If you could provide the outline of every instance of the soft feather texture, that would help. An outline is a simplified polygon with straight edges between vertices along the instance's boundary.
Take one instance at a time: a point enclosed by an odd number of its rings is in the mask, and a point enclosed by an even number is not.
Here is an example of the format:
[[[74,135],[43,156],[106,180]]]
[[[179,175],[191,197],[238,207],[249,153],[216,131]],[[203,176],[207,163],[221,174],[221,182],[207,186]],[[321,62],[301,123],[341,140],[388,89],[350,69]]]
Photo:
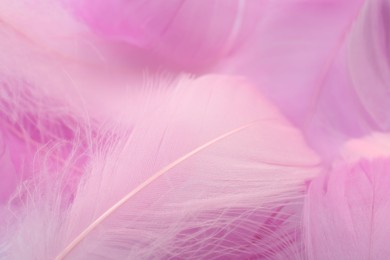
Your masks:
[[[367,115],[375,128],[379,130],[390,130],[390,117],[388,112],[390,109],[390,93],[389,89],[390,77],[390,68],[388,59],[389,55],[389,42],[390,2],[386,0],[375,0],[371,1],[366,1],[362,14],[357,22],[354,32],[351,38],[349,61],[350,69],[356,92],[367,113]]]
[[[335,167],[328,176],[319,177],[311,183],[305,207],[305,214],[306,243],[308,254],[308,259],[322,260],[329,259],[343,259],[347,260],[364,259],[387,259],[390,253],[389,242],[390,226],[388,220],[390,216],[389,190],[390,180],[390,159],[376,159],[369,161],[363,160],[350,164],[346,163]]]
[[[386,220],[390,212],[390,205],[388,201],[388,191],[390,168],[390,136],[386,133],[375,132],[362,138],[352,139],[345,143],[340,152],[340,158],[334,162],[333,170],[329,173],[314,180],[310,186],[307,198],[305,215],[306,223],[306,241],[309,259],[386,259],[389,252],[387,248],[389,227]]]
[[[7,229],[7,224],[16,219],[19,207],[25,203],[28,196],[25,187],[31,182],[39,183],[43,179],[51,178],[52,181],[56,181],[61,188],[63,198],[69,200],[75,190],[81,173],[79,167],[85,163],[87,159],[88,150],[96,136],[96,127],[93,123],[74,111],[60,99],[56,99],[46,93],[40,88],[34,86],[23,80],[7,77],[1,74],[0,79],[0,176],[0,240],[4,239],[3,234]],[[68,175],[62,176],[57,174],[58,169],[67,169]]]
[[[255,16],[256,24],[247,37],[236,38],[244,43],[236,51],[213,66],[201,66],[199,73],[217,72],[246,76],[298,126],[303,130],[311,145],[323,155],[334,158],[341,144],[351,136],[365,135],[375,126],[355,91],[355,87],[348,72],[347,55],[347,48],[350,41],[350,33],[362,10],[364,0],[338,1],[334,0],[252,1],[243,1],[252,13],[244,18]],[[44,78],[48,75],[62,74],[55,77],[66,86],[79,87],[87,92],[82,96],[94,107],[89,111],[110,114],[116,113],[109,109],[102,108],[100,104],[115,100],[120,100],[126,89],[141,85],[140,76],[146,70],[163,69],[175,74],[185,69],[181,66],[177,66],[173,69],[164,61],[132,47],[131,44],[121,44],[106,37],[93,36],[82,23],[83,19],[77,20],[63,9],[73,4],[78,14],[89,13],[93,17],[105,24],[111,15],[109,6],[121,13],[126,10],[132,14],[140,2],[134,1],[125,4],[121,1],[111,1],[103,3],[99,1],[69,1],[62,6],[56,1],[42,0],[31,2],[31,0],[4,0],[0,5],[0,14],[5,23],[9,25],[23,35],[40,50],[49,50],[57,64],[52,64],[56,71],[50,70],[34,77]],[[154,11],[160,5],[165,6],[154,19],[169,17],[168,9],[175,5],[176,1],[145,1],[142,10],[137,15],[146,14],[146,10]],[[184,59],[186,55],[180,55],[175,45],[190,41],[192,37],[181,37],[178,41],[169,45],[173,49],[170,53]],[[197,12],[204,7],[206,1],[182,1],[189,5],[194,4],[200,8],[192,11]],[[182,18],[188,22],[182,25],[182,29],[202,26]],[[193,35],[195,41],[208,36],[203,31],[199,31],[200,36]],[[226,6],[238,6],[239,1],[227,1]],[[204,46],[198,45],[188,53],[198,52]],[[217,16],[210,13],[210,18],[221,19],[225,16]],[[38,60],[35,56],[24,62],[30,65],[31,60]],[[124,14],[114,17],[120,19],[129,18]],[[195,62],[202,55],[197,55],[189,62]],[[65,57],[67,63],[57,63]],[[213,57],[213,53],[206,55],[206,59]],[[57,88],[63,88],[57,84],[49,83]],[[3,46],[7,50],[15,47]],[[230,16],[225,17],[229,20],[235,19]],[[210,6],[216,3],[207,1]],[[62,27],[57,31],[55,25]],[[218,47],[217,53],[224,48]],[[116,8],[124,4],[123,9]],[[176,27],[170,27],[174,32]],[[210,21],[203,19],[205,23]]]
[[[327,84],[328,78],[333,76],[333,67],[339,56],[343,55],[342,48],[348,41],[353,24],[360,11],[363,0],[340,1],[334,0],[282,0],[280,1],[272,1],[269,5],[263,22],[256,28],[256,32],[252,34],[241,51],[231,57],[230,61],[221,64],[220,69],[225,72],[236,73],[246,76],[258,84],[259,88],[268,96],[272,98],[286,114],[295,121],[300,123],[306,119],[307,114],[312,112],[312,105],[318,104],[312,99],[321,98],[323,93],[320,91],[330,88]]]
[[[51,149],[50,156],[51,164],[61,164],[61,162],[66,161],[67,154],[75,147],[75,143],[79,142],[78,147],[85,146],[89,146],[85,143],[90,142],[83,130],[87,129],[93,132],[92,128],[88,128],[84,119],[76,113],[72,113],[69,107],[60,101],[42,93],[41,89],[37,88],[22,80],[1,76],[0,81],[1,88],[0,95],[0,123],[1,143],[0,147],[2,152],[0,157],[3,162],[0,167],[1,184],[1,188],[0,204],[5,203],[19,182],[32,177],[34,170],[34,165],[40,164],[43,159],[41,156],[45,150]],[[56,148],[52,147],[54,144]]]
[[[242,259],[381,259],[387,257],[387,196],[389,159],[377,159],[389,156],[388,115],[388,4],[388,0],[309,0],[145,1],[2,0],[0,4],[0,175],[0,259]],[[212,72],[245,76],[248,80],[217,76],[197,77]],[[196,72],[198,76],[189,78],[179,76],[182,71]],[[316,178],[321,166],[328,166],[329,171]],[[321,160],[307,147],[306,142],[320,153]],[[279,109],[296,125],[297,130],[280,114]]]
[[[215,60],[231,51],[243,42],[254,29],[257,22],[261,20],[262,14],[266,7],[267,0],[228,0],[224,1],[206,0],[154,0],[150,1],[140,0],[131,1],[121,0],[104,1],[88,0],[63,0],[80,19],[84,21],[96,32],[111,39],[125,42],[156,53],[165,58],[181,65],[190,66],[204,65]]]
[[[18,113],[19,109],[23,110],[27,108],[33,113],[39,113],[38,109],[47,110],[35,107],[30,104],[45,102],[48,110],[60,110],[61,113],[82,118],[86,121],[91,118],[102,120],[120,115],[122,110],[126,110],[129,116],[132,110],[132,117],[137,117],[138,106],[143,106],[143,95],[139,90],[138,86],[151,88],[165,83],[155,80],[161,78],[174,80],[174,75],[160,71],[154,72],[143,66],[137,67],[118,59],[119,54],[109,54],[103,51],[100,44],[95,51],[102,55],[98,62],[96,53],[91,60],[85,60],[83,55],[87,52],[84,48],[78,48],[77,44],[72,50],[83,54],[77,55],[67,53],[67,48],[53,49],[43,44],[40,38],[31,38],[21,33],[28,30],[27,26],[11,15],[15,11],[11,5],[7,7],[10,12],[8,16],[10,20],[15,19],[15,26],[0,23],[0,48],[6,50],[0,57],[0,81],[2,85],[1,93],[7,106],[3,113]],[[31,18],[37,25],[45,27],[46,23],[37,21],[35,16],[44,16],[45,12],[40,11]],[[83,39],[65,31],[64,36],[69,37],[77,43]],[[26,0],[19,2],[22,10],[27,9],[26,4],[22,5]],[[49,38],[54,39],[54,35],[48,34]],[[6,111],[8,108],[15,111]],[[14,28],[17,24],[20,28]],[[40,0],[44,2],[50,0]]]
[[[6,259],[87,259],[153,259],[157,258],[184,259],[216,259],[245,257],[282,259],[299,254],[302,248],[299,229],[305,182],[318,174],[319,159],[306,145],[302,136],[253,88],[242,80],[219,77],[206,77],[195,80],[183,79],[175,87],[161,90],[163,94],[160,106],[143,109],[143,117],[135,124],[131,133],[114,130],[111,140],[100,143],[91,158],[91,162],[85,169],[85,175],[71,204],[67,209],[60,208],[61,193],[55,192],[55,188],[33,195],[25,208],[25,213],[15,229],[11,229],[3,249]]]
[[[144,105],[144,93],[152,99],[151,89],[172,81],[174,76],[164,75],[164,83],[151,73],[143,69],[134,69],[133,65],[125,64],[117,55],[102,51],[103,46],[99,45],[99,50],[86,51],[85,41],[92,41],[90,37],[77,35],[76,31],[83,31],[82,27],[78,27],[57,4],[49,0],[36,1],[32,9],[30,0],[14,1],[0,1],[0,49],[4,50],[0,56],[0,207],[7,207],[7,204],[16,204],[8,201],[19,188],[33,176],[37,178],[41,175],[38,165],[45,163],[55,167],[67,162],[69,156],[77,149],[82,162],[86,159],[84,154],[88,152],[102,122],[109,118],[114,122],[120,121],[123,115],[122,111],[126,111],[128,127],[131,128],[132,120],[138,117],[138,112]],[[53,25],[47,22],[51,16],[57,17],[52,22],[64,29],[57,32],[53,30]],[[141,93],[135,86],[142,81],[143,90]],[[68,44],[63,41],[57,45],[53,43],[59,39],[67,39]],[[48,171],[43,174],[55,174]],[[46,32],[46,38],[42,35]]]
[[[334,0],[293,0],[291,1],[271,1],[265,14],[265,18],[246,42],[240,51],[230,57],[228,61],[222,63],[216,68],[218,72],[243,75],[255,83],[268,98],[275,103],[288,118],[303,131],[309,142],[321,155],[330,160],[337,156],[338,150],[343,143],[351,137],[367,134],[374,126],[355,92],[355,88],[348,70],[348,48],[351,43],[350,36],[356,25],[355,21],[360,17],[365,0],[340,1]]]
[[[62,59],[76,63],[80,63],[85,66],[103,66],[109,64],[113,66],[136,63],[143,63],[136,53],[137,58],[130,59],[129,51],[124,51],[121,45],[106,41],[100,37],[96,37],[84,23],[75,19],[74,15],[67,9],[61,1],[57,0],[2,0],[0,3],[0,25],[1,29],[8,28],[8,31],[13,31],[22,39],[24,44],[28,44],[32,45],[41,52],[47,52],[58,61]],[[9,50],[21,48],[23,44],[14,45]],[[2,41],[7,42],[9,39],[2,37]],[[10,55],[7,53],[2,53],[2,55]]]

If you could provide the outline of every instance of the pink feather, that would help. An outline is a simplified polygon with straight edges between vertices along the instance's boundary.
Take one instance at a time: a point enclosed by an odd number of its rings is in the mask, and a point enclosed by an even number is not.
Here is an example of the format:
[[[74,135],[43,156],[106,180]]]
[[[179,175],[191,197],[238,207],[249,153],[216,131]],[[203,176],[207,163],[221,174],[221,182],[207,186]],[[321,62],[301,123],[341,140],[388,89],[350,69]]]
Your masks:
[[[242,44],[254,29],[257,22],[261,19],[262,13],[265,8],[266,0],[231,0],[221,1],[209,0],[205,1],[191,0],[154,0],[150,1],[140,0],[127,1],[123,0],[102,1],[90,0],[63,0],[71,9],[95,31],[106,37],[116,40],[125,42],[156,53],[173,62],[190,67],[207,64],[227,54]]]
[[[150,259],[157,258],[188,259],[261,257],[283,259],[290,255],[299,255],[302,247],[299,230],[301,209],[305,182],[317,175],[319,162],[317,157],[306,145],[301,135],[252,87],[242,80],[219,77],[206,77],[195,80],[183,79],[175,86],[159,91],[166,94],[161,96],[160,105],[147,107],[131,132],[113,128],[109,132],[112,137],[110,142],[99,142],[84,172],[84,177],[70,205],[65,210],[61,206],[61,193],[56,191],[55,179],[46,193],[35,194],[25,207],[25,213],[15,229],[11,229],[7,237],[4,255],[10,259],[38,258],[43,259]]]
[[[364,160],[351,164],[344,164],[337,166],[326,176],[319,177],[310,184],[305,210],[306,243],[308,254],[308,259],[322,260],[329,259],[387,259],[390,252],[388,244],[390,237],[390,226],[388,222],[390,215],[390,205],[389,201],[390,191],[390,162],[388,158],[369,161]]]
[[[388,201],[390,140],[389,135],[389,70],[387,45],[389,0],[282,0],[278,1],[258,0],[130,0],[95,1],[87,0],[2,0],[0,7],[0,259],[356,259],[385,259],[388,254]],[[182,71],[190,71],[197,75],[183,76]]]
[[[329,172],[317,178],[310,184],[306,200],[304,213],[306,244],[308,259],[386,259],[390,252],[388,245],[390,227],[387,222],[390,215],[389,191],[390,173],[390,135],[382,133],[374,133],[362,138],[352,139],[344,144],[340,152],[340,157]]]
[[[388,111],[390,110],[390,96],[389,92],[390,70],[388,59],[389,55],[389,41],[390,3],[386,0],[375,0],[373,1],[366,1],[363,11],[355,27],[351,40],[349,55],[349,60],[350,70],[357,95],[375,129],[386,131],[390,130],[390,119]]]
[[[0,189],[0,238],[3,231],[4,226],[7,221],[12,221],[16,214],[7,217],[7,211],[18,211],[20,205],[24,203],[27,195],[23,188],[30,182],[37,182],[41,179],[50,178],[60,178],[55,173],[57,169],[66,167],[70,173],[62,180],[61,186],[65,196],[71,197],[81,173],[76,169],[86,161],[87,148],[90,144],[94,133],[94,128],[66,106],[62,102],[42,93],[42,89],[37,88],[22,80],[11,79],[3,76],[1,85],[0,100],[0,176],[1,180]],[[46,172],[55,172],[47,176],[40,175],[44,168]],[[73,165],[67,163],[72,158]]]

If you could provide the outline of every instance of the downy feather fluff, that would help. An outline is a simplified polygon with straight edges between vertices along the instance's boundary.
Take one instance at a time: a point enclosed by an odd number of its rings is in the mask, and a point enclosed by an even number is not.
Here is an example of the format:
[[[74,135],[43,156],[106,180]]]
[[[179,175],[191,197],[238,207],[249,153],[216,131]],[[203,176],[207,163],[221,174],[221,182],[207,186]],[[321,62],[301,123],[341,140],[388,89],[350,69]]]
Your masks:
[[[23,188],[31,181],[38,182],[42,179],[47,178],[60,179],[64,198],[69,197],[76,187],[81,173],[77,168],[85,162],[87,153],[96,132],[92,122],[76,112],[61,100],[56,99],[34,86],[23,80],[7,77],[1,74],[0,79],[0,190],[0,241],[3,235],[3,231],[7,228],[6,222],[12,221],[16,215],[20,205],[24,203],[28,195]],[[67,168],[68,174],[61,179],[56,170]],[[73,158],[71,164],[69,158]]]
[[[109,131],[111,138],[97,143],[76,193],[67,207],[62,206],[61,192],[56,191],[56,179],[42,185],[49,188],[32,192],[17,225],[10,226],[5,245],[1,249],[5,259],[208,259],[249,258],[284,259],[297,257],[302,249],[300,212],[302,211],[305,182],[319,173],[319,159],[305,144],[303,137],[256,90],[243,80],[216,76],[210,76],[194,80],[184,78],[173,87],[161,89],[162,96],[158,106],[151,105],[139,112],[143,115],[135,124],[131,131],[118,129],[117,125]]]

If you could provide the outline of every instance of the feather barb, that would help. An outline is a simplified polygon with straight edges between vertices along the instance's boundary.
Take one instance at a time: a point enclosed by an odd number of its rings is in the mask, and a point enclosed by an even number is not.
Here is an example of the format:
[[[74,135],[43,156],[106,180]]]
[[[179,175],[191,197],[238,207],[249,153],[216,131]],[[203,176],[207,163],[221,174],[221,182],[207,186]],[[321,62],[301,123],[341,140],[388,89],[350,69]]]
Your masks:
[[[106,211],[98,218],[92,223],[82,232],[61,252],[55,258],[55,260],[61,260],[65,259],[73,249],[75,249],[80,242],[86,237],[101,223],[123,205],[130,199],[157,179],[182,162],[219,141],[224,139],[239,132],[254,126],[258,122],[252,122],[252,123],[239,127],[219,136],[200,146],[164,167],[142,183]]]

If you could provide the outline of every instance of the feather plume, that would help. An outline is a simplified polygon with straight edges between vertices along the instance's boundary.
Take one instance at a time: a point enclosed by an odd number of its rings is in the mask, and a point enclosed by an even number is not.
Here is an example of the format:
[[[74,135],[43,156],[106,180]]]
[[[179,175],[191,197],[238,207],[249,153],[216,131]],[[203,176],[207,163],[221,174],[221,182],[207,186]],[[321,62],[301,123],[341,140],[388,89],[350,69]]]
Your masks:
[[[319,161],[316,155],[306,146],[302,137],[255,89],[242,80],[213,76],[194,80],[182,79],[176,86],[160,90],[163,94],[158,106],[152,105],[139,112],[143,115],[134,125],[131,132],[112,129],[110,141],[99,142],[85,170],[85,174],[70,205],[65,208],[57,204],[61,202],[61,193],[57,192],[55,182],[50,184],[47,193],[33,193],[32,200],[25,205],[25,213],[15,229],[11,229],[2,250],[7,259],[154,259],[158,258],[183,259],[214,259],[251,257],[283,259],[300,253],[302,248],[299,229],[305,183],[319,172]]]

